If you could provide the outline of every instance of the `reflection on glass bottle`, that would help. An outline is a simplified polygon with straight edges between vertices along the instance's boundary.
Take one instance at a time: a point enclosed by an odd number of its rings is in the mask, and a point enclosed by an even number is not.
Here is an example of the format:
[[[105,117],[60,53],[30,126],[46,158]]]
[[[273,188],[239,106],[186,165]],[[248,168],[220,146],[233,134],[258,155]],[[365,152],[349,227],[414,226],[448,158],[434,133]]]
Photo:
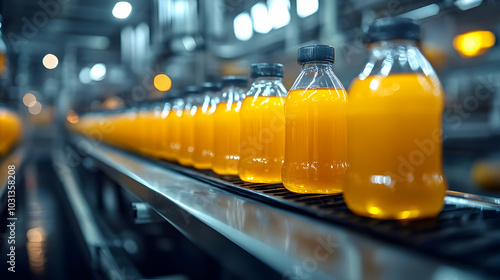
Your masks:
[[[285,102],[286,90],[282,82],[283,72],[283,65],[275,63],[258,63],[252,65],[251,71],[252,77],[255,79],[243,102],[240,113],[241,117],[241,139],[239,171],[240,180],[259,183],[278,183],[282,182],[281,175],[284,157],[285,137],[284,104]]]
[[[357,214],[384,219],[407,219],[428,217],[437,215],[442,207],[446,189],[446,184],[442,169],[442,159],[441,120],[444,103],[444,95],[439,81],[433,69],[417,47],[420,37],[420,28],[418,22],[402,18],[384,18],[376,21],[366,28],[365,33],[371,54],[369,60],[361,74],[353,81],[349,91],[348,122],[348,139],[349,171],[344,197],[349,208]]]
[[[301,66],[301,72],[288,94],[285,104],[286,136],[285,155],[282,177],[284,186],[291,191],[299,193],[340,193],[343,188],[347,166],[346,111],[347,96],[343,86],[335,75],[332,69],[335,57],[334,48],[326,45],[314,45],[298,48],[298,61]]]

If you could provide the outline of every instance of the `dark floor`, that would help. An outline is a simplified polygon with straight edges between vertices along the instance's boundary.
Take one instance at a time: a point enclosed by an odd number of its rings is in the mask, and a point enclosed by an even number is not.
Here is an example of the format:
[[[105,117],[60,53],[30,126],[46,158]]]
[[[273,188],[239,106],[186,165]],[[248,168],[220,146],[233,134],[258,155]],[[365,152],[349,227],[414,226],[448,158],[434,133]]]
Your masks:
[[[64,196],[62,186],[56,175],[51,162],[49,143],[37,143],[36,148],[29,153],[21,169],[17,170],[16,195],[16,243],[15,248],[16,260],[15,273],[8,272],[6,262],[2,262],[0,270],[0,279],[96,279],[98,275],[91,275],[92,271],[89,267],[84,245],[74,222],[71,211],[63,211]],[[11,245],[7,243],[9,231],[4,231],[7,219],[5,204],[2,204],[2,215],[1,222],[2,234],[0,254],[6,256]]]

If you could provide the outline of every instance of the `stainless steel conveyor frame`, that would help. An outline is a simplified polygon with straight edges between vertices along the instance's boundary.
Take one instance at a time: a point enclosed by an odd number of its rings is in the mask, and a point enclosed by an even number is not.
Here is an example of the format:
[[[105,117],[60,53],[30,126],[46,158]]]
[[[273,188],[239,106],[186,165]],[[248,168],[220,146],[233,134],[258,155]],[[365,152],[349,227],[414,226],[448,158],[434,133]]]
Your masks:
[[[205,250],[230,269],[250,278],[265,276],[255,267],[231,267],[235,263],[244,263],[249,256],[255,257],[281,275],[293,279],[439,279],[446,277],[456,279],[483,279],[479,272],[436,258],[430,257],[394,244],[375,239],[366,234],[359,233],[346,228],[245,197],[181,174],[146,158],[81,137],[77,137],[72,140],[74,150],[84,150],[110,178],[114,180],[122,187],[150,205],[155,211],[201,248]],[[461,199],[460,193],[450,193],[449,199]],[[497,206],[498,201],[490,201],[491,205]],[[63,161],[63,155],[55,160]]]

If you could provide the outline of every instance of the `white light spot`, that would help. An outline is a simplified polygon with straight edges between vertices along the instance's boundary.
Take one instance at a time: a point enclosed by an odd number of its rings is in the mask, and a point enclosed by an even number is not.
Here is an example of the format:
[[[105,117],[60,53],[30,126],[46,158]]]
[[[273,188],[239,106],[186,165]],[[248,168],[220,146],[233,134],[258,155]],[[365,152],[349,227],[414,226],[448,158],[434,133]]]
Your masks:
[[[459,9],[463,10],[467,10],[478,6],[482,3],[482,0],[457,0],[456,2],[455,0],[455,4]]]
[[[90,78],[95,81],[99,81],[103,80],[106,74],[106,67],[104,64],[100,63],[96,64],[90,69]]]
[[[42,110],[42,104],[40,102],[36,101],[36,103],[32,106],[28,108],[29,112],[33,115],[38,115]]]
[[[304,18],[313,14],[317,12],[319,8],[319,1],[317,0],[297,0],[297,13],[299,17]]]
[[[242,41],[246,41],[250,39],[253,36],[252,21],[249,14],[246,12],[244,12],[235,17],[233,24],[234,26],[234,31],[236,38]]]
[[[51,54],[47,54],[43,57],[42,61],[43,65],[48,69],[53,69],[57,67],[58,65],[58,59],[55,55]]]
[[[79,74],[79,79],[81,83],[86,84],[90,83],[92,81],[90,77],[90,67],[86,67],[82,68]]]
[[[290,14],[289,10],[290,4],[289,0],[268,0],[267,2],[269,9],[269,15],[273,23],[273,25],[274,29],[278,29],[287,25],[290,21]]]
[[[271,21],[266,4],[262,2],[258,2],[258,3],[254,5],[251,9],[251,16],[253,23],[253,27],[256,32],[265,34],[271,31],[273,27],[271,23]]]
[[[119,19],[123,19],[127,18],[130,14],[132,10],[132,8],[131,4],[125,1],[121,1],[117,3],[116,3],[112,11],[113,16]]]
[[[378,175],[374,175],[372,176],[371,177],[371,182],[375,184],[379,184],[383,185],[390,186],[392,182],[392,178],[389,176]]]
[[[369,88],[370,86],[370,89],[374,91],[378,89],[379,84],[379,80],[375,79],[373,79],[370,83]]]

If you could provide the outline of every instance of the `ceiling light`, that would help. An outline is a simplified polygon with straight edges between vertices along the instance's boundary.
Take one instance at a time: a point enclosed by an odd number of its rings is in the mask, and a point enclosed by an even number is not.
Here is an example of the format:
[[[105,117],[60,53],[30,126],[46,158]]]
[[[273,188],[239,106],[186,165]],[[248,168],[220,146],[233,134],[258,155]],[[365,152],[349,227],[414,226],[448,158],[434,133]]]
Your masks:
[[[36,101],[34,105],[28,108],[29,112],[33,115],[38,115],[42,110],[42,104],[40,102]]]
[[[236,38],[242,41],[246,41],[250,39],[253,36],[252,21],[249,14],[246,12],[244,12],[235,17],[233,24],[234,28],[234,31]]]
[[[91,79],[95,81],[99,81],[103,80],[106,74],[106,67],[104,64],[100,63],[97,63],[99,64],[95,64],[90,70],[90,74],[89,75]]]
[[[37,101],[35,96],[31,93],[26,93],[23,98],[23,104],[28,107],[32,107],[36,102]]]
[[[272,25],[271,21],[266,4],[262,2],[257,2],[251,9],[251,16],[253,24],[253,27],[256,32],[265,34],[271,31],[273,26]]]
[[[47,54],[43,57],[42,61],[43,65],[48,69],[53,69],[57,67],[58,65],[58,59],[55,55],[51,54]]]
[[[269,15],[272,21],[272,22],[274,29],[278,29],[287,25],[290,21],[290,11],[289,13],[290,1],[288,0],[268,0],[267,2],[269,9]]]
[[[121,1],[117,3],[116,3],[112,11],[113,16],[119,19],[123,19],[127,18],[130,14],[132,10],[132,8],[131,4],[125,1]]]
[[[463,10],[467,10],[478,6],[482,3],[482,0],[458,0],[454,3],[459,9]]]
[[[304,18],[313,14],[317,12],[319,8],[319,1],[317,0],[297,0],[297,15],[302,18]]]

